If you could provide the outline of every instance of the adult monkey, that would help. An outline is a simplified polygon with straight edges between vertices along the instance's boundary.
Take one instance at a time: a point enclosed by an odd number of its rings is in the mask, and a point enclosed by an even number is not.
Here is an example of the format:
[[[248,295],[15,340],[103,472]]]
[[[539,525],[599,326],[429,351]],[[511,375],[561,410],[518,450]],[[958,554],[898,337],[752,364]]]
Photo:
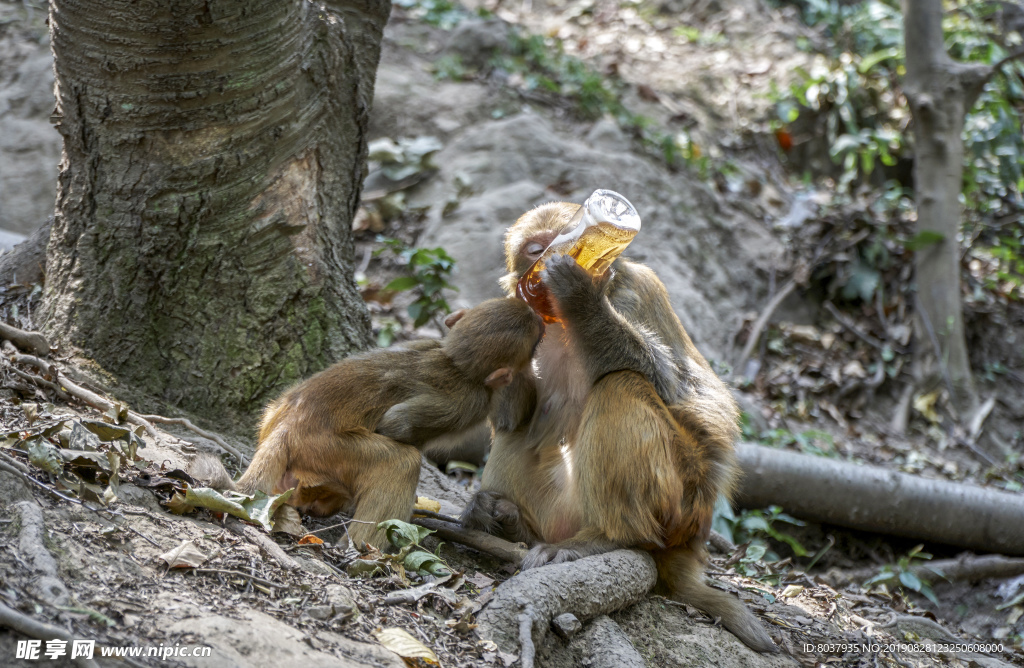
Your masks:
[[[464,525],[535,545],[524,560],[523,569],[573,560],[623,547],[649,549],[658,566],[659,584],[671,598],[691,604],[716,617],[748,646],[763,653],[779,651],[758,621],[738,599],[703,582],[706,545],[717,495],[731,491],[737,471],[733,444],[738,434],[738,410],[731,394],[693,344],[673,310],[664,285],[649,268],[620,258],[604,276],[594,279],[566,255],[549,258],[543,277],[561,324],[549,324],[535,354],[533,367],[516,375],[492,409],[493,444],[480,488],[463,515]],[[577,204],[559,202],[542,205],[522,215],[506,234],[505,250],[508,273],[500,282],[510,297],[520,279],[579,208]]]

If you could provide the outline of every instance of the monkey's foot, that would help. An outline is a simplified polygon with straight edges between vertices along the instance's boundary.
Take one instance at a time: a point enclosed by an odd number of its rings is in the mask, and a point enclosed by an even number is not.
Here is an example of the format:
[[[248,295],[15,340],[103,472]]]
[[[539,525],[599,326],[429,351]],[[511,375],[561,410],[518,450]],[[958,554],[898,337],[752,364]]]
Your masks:
[[[577,560],[584,556],[581,552],[573,548],[561,547],[556,544],[552,544],[543,543],[537,545],[528,552],[521,565],[521,570],[526,570],[548,564],[558,564]]]
[[[518,506],[510,500],[496,493],[488,491],[479,491],[472,498],[461,516],[460,521],[465,528],[478,530],[516,542],[530,543],[534,541],[532,533],[527,530],[523,524]]]

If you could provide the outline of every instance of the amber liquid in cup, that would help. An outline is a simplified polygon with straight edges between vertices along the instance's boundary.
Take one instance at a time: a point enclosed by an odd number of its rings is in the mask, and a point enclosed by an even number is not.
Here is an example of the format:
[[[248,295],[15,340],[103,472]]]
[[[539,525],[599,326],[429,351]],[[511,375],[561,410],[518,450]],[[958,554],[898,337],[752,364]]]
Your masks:
[[[541,274],[549,258],[557,254],[564,254],[571,257],[595,278],[604,273],[632,240],[640,229],[640,219],[635,209],[623,196],[608,190],[596,190],[586,201],[577,213],[518,282],[516,295],[524,300],[548,323],[558,322],[548,290],[541,280]]]

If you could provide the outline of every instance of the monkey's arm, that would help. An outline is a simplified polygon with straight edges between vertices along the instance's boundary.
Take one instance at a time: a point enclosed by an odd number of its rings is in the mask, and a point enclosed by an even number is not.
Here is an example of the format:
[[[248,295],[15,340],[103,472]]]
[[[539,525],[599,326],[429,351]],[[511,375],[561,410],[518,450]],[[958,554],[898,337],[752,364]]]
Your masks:
[[[547,262],[542,278],[556,302],[556,307],[566,323],[574,344],[580,352],[579,358],[584,359],[591,384],[611,372],[630,370],[641,374],[651,382],[662,399],[669,404],[677,402],[684,393],[679,367],[672,350],[665,344],[654,330],[629,321],[613,307],[607,295],[610,276],[594,279],[571,258],[563,255],[556,255]]]
[[[460,388],[451,392],[428,391],[422,392],[407,400],[389,408],[379,422],[375,431],[396,441],[418,447],[443,434],[461,431],[485,419],[488,405],[487,391],[476,388]]]
[[[536,407],[537,396],[534,376],[532,370],[528,368],[516,373],[509,385],[495,392],[493,399],[489,416],[491,424],[496,431],[503,432],[511,432],[528,423]]]

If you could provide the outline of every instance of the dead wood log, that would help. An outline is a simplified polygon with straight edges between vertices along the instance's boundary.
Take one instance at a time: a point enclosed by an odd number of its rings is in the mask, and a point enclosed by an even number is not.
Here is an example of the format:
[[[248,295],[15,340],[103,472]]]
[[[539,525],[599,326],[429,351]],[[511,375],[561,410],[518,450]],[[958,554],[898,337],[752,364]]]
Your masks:
[[[1024,559],[1006,557],[999,555],[986,555],[978,556],[965,552],[954,559],[939,560],[923,562],[910,567],[911,571],[920,578],[930,581],[942,580],[975,582],[983,579],[1012,577],[1024,574]],[[836,587],[852,583],[862,583],[880,572],[880,567],[872,567],[844,571],[832,570],[823,576],[823,580],[831,586]]]
[[[656,584],[657,570],[653,559],[648,553],[632,550],[618,550],[568,563],[546,566],[524,572],[506,581],[495,590],[494,596],[477,617],[478,633],[482,638],[494,640],[503,651],[520,653],[524,668],[532,664],[535,646],[547,633],[553,618],[568,611],[583,621],[621,609],[642,599]]]
[[[736,448],[743,475],[735,501],[740,507],[755,508],[778,505],[794,516],[817,522],[947,544],[981,551],[1024,556],[1024,495],[1001,492],[962,483],[928,479],[871,466],[806,455],[744,443]]]

